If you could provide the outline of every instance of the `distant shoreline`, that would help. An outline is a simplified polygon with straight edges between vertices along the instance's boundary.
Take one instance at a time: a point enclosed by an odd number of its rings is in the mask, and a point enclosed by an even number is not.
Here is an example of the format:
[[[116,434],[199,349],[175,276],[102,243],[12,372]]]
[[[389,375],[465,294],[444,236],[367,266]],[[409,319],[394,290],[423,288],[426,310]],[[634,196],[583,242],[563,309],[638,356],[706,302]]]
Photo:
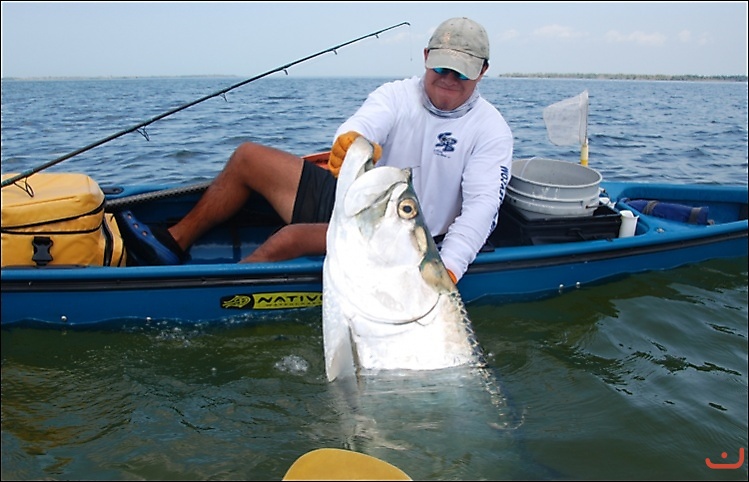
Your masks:
[[[711,76],[691,75],[670,75],[656,74],[652,75],[634,74],[590,74],[576,73],[570,74],[548,73],[509,73],[507,74],[499,74],[498,77],[503,78],[550,78],[583,79],[618,80],[637,80],[660,81],[711,81],[734,82],[748,82],[748,76],[744,75],[715,75]]]
[[[749,78],[745,75],[712,75],[708,76],[696,75],[633,74],[596,74],[574,73],[569,74],[555,73],[507,73],[495,75],[491,78],[524,78],[547,79],[582,79],[605,80],[629,80],[652,81],[707,81],[730,82],[747,82]],[[70,80],[119,80],[138,79],[209,78],[241,78],[241,76],[217,74],[213,75],[189,75],[167,76],[110,76],[78,77],[74,76],[66,77],[3,77],[1,81],[47,81]],[[321,78],[312,76],[308,78]]]

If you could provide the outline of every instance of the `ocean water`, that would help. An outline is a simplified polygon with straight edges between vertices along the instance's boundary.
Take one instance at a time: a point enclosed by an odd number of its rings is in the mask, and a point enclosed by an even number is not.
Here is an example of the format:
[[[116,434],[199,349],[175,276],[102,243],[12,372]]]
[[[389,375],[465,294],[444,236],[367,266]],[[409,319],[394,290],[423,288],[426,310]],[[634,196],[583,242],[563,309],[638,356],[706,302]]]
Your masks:
[[[405,384],[384,376],[354,388],[325,382],[320,313],[307,312],[258,327],[236,323],[219,326],[141,326],[119,331],[16,328],[2,330],[2,479],[191,480],[279,480],[297,456],[319,447],[351,448],[389,461],[416,479],[462,480],[523,479],[747,480],[747,461],[738,469],[712,470],[706,462],[731,464],[747,449],[748,347],[747,258],[706,262],[669,271],[648,273],[534,302],[467,306],[480,342],[486,352],[501,398],[488,397],[471,373],[425,374]],[[485,78],[480,92],[503,112],[515,135],[515,158],[539,156],[577,161],[580,148],[555,146],[548,141],[542,118],[543,107],[589,90],[589,164],[607,179],[710,184],[747,184],[747,83]],[[195,183],[213,178],[236,146],[246,140],[269,144],[301,155],[329,149],[335,129],[384,79],[306,79],[280,75],[257,81],[184,110],[47,168],[51,171],[84,171],[101,184],[162,182]],[[17,172],[44,164],[238,82],[237,78],[2,81],[2,173]]]

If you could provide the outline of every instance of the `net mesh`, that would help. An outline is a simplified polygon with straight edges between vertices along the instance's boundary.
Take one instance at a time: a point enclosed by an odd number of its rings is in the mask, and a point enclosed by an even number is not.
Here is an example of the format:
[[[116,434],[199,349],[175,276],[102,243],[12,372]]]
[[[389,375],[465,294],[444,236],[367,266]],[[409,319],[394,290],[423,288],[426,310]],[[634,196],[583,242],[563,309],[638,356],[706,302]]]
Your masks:
[[[543,111],[543,117],[549,139],[554,144],[559,146],[574,145],[582,145],[587,143],[588,92],[586,89],[581,94],[561,101],[546,107]]]

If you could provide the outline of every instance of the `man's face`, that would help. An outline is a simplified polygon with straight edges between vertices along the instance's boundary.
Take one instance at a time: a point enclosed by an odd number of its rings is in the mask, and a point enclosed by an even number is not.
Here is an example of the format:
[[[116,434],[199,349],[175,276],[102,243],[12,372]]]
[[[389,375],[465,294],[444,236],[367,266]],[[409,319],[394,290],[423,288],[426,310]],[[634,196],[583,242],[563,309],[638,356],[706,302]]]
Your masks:
[[[468,100],[475,90],[476,86],[483,76],[486,69],[484,66],[480,75],[474,80],[460,80],[457,72],[446,69],[444,73],[440,74],[431,69],[427,69],[424,78],[424,85],[426,93],[434,106],[441,110],[449,111],[455,109]],[[424,49],[424,54],[425,62],[428,56],[428,49]]]

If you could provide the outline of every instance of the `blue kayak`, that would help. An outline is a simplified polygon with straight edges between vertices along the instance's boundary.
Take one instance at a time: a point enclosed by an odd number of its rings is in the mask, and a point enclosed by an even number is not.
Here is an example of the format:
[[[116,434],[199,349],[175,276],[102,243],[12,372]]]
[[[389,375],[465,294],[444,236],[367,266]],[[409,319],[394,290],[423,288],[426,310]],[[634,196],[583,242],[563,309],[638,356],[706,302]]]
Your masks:
[[[601,181],[600,203],[592,213],[581,216],[531,217],[505,200],[497,228],[458,285],[465,303],[484,301],[501,303],[557,296],[573,289],[647,271],[664,270],[718,258],[747,257],[747,185],[681,185]],[[235,217],[208,233],[190,249],[190,259],[183,264],[170,266],[94,265],[16,266],[3,264],[2,273],[2,326],[27,323],[54,326],[103,326],[108,323],[142,323],[173,320],[182,323],[239,322],[264,323],[281,320],[295,310],[321,310],[323,256],[304,257],[282,262],[249,264],[240,262],[283,223],[261,197],[252,198]],[[102,186],[106,212],[128,209],[147,225],[168,227],[190,210],[205,189],[205,184],[190,186],[145,185],[131,186]],[[637,224],[625,235],[621,222]]]

